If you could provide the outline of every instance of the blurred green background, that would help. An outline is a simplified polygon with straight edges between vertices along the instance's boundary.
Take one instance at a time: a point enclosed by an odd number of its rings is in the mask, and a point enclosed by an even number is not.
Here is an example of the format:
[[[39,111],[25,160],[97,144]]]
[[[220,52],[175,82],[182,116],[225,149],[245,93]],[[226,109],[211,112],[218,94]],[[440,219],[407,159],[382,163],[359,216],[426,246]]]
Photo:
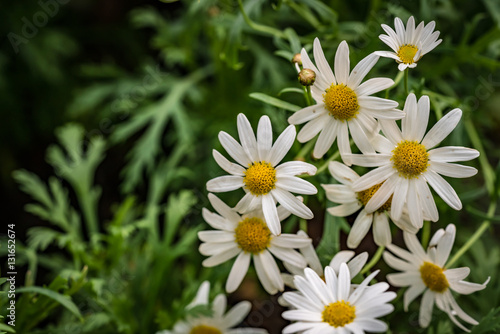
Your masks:
[[[500,5],[496,0],[470,1],[429,0],[423,1],[327,1],[309,0],[243,1],[246,20],[237,1],[196,0],[190,1],[132,1],[45,0],[3,3],[1,7],[0,90],[1,111],[0,134],[0,178],[4,224],[16,224],[18,264],[18,286],[46,286],[62,295],[72,295],[84,321],[78,322],[78,315],[51,299],[34,301],[35,291],[26,291],[18,304],[31,308],[19,312],[20,321],[31,319],[37,310],[49,309],[30,324],[18,325],[18,332],[55,332],[66,326],[81,332],[146,333],[170,327],[178,318],[202,279],[214,280],[218,292],[229,268],[201,269],[195,231],[207,228],[199,214],[207,206],[205,181],[223,174],[211,157],[212,148],[222,150],[216,135],[222,130],[236,136],[236,114],[245,113],[254,126],[263,114],[270,115],[275,135],[285,129],[290,111],[248,96],[256,91],[301,106],[306,105],[290,59],[305,46],[309,49],[314,38],[319,37],[331,65],[339,41],[348,40],[352,65],[373,51],[387,48],[378,38],[382,23],[392,26],[395,15],[405,20],[413,14],[417,22],[434,20],[444,42],[420,61],[416,69],[410,72],[410,87],[417,95],[430,94],[432,107],[439,115],[459,106],[464,112],[464,119],[474,123],[491,166],[497,167],[500,155]],[[460,261],[472,267],[471,280],[479,282],[492,275],[488,289],[479,296],[471,296],[465,309],[479,319],[500,303],[498,228],[490,228],[475,249]],[[467,180],[450,180],[462,199],[465,209],[458,213],[438,201],[441,219],[432,230],[455,223],[459,230],[457,244],[462,245],[480,224],[489,199],[482,172]],[[309,200],[316,217],[308,226],[316,245],[321,241],[326,200],[321,190],[318,198]],[[250,278],[231,299],[254,298],[254,312],[269,299]],[[406,314],[404,320],[397,311],[393,316],[394,333],[427,332],[415,326],[416,318]],[[393,60],[381,59],[369,75],[395,78],[398,72]],[[272,315],[264,317],[263,326],[276,333],[284,324],[277,306]],[[471,146],[462,124],[453,133],[445,144]],[[440,315],[428,332],[438,333],[454,332],[445,316]],[[345,249],[344,231],[331,249],[323,244],[323,261],[340,248]],[[395,88],[390,97],[402,103],[405,98],[402,87]],[[369,237],[357,251],[377,249]],[[312,181],[317,185],[332,181],[325,173]],[[232,194],[221,197],[233,206],[238,199]],[[44,187],[54,202],[40,200]],[[36,200],[45,204],[38,208],[24,206]],[[33,174],[44,184],[51,178],[54,186],[40,186]],[[295,144],[289,158],[298,153],[302,145]],[[60,142],[65,151],[50,145]],[[287,229],[294,230],[296,221],[290,222]],[[120,286],[117,293],[106,285]],[[498,319],[498,308],[489,319]],[[22,168],[32,172],[13,174]],[[78,220],[80,230],[71,230]],[[55,212],[63,212],[59,221]]]

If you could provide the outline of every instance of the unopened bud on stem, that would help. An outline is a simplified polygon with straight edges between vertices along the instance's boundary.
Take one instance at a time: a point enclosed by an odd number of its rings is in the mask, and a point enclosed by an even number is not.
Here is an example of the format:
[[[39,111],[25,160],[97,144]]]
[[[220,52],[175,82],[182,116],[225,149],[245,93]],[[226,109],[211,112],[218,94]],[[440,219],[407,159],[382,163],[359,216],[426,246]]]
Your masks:
[[[302,54],[298,53],[294,55],[292,59],[292,63],[297,64],[301,66],[302,66],[301,55]]]
[[[316,77],[316,75],[314,71],[310,69],[304,68],[299,72],[298,79],[301,85],[306,86],[310,86],[314,84]]]

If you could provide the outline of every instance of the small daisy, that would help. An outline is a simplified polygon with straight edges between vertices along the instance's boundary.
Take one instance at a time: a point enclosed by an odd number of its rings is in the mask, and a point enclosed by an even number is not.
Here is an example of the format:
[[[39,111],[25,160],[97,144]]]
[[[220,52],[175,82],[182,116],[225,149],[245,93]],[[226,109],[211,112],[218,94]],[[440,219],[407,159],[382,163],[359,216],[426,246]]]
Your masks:
[[[388,35],[380,35],[379,38],[395,52],[385,51],[378,51],[374,53],[380,56],[394,59],[399,63],[398,68],[401,72],[407,68],[412,68],[416,67],[418,62],[422,56],[429,52],[442,42],[442,39],[437,40],[441,32],[437,31],[433,32],[435,27],[435,22],[433,21],[426,25],[422,21],[415,29],[415,21],[412,15],[408,20],[406,30],[401,19],[396,17],[394,22],[396,31],[384,24],[380,25]]]
[[[282,315],[285,319],[296,322],[284,328],[282,333],[336,333],[341,334],[345,333],[386,332],[389,326],[376,318],[387,315],[393,311],[394,307],[388,303],[396,297],[395,292],[385,292],[390,286],[383,281],[368,287],[369,282],[374,278],[378,271],[370,275],[352,291],[351,286],[351,279],[348,267],[345,263],[341,263],[338,276],[331,267],[327,266],[324,272],[325,281],[312,269],[306,268],[304,272],[305,277],[297,275],[294,279],[294,284],[300,292],[285,292],[283,296],[286,302],[290,304],[292,309],[284,312]]]
[[[366,212],[373,212],[380,208],[392,197],[390,214],[393,221],[398,221],[401,217],[405,203],[408,211],[411,223],[417,228],[423,227],[423,219],[437,221],[439,217],[435,202],[428,186],[428,183],[442,199],[451,207],[456,210],[460,210],[462,206],[460,199],[453,188],[441,175],[458,178],[471,177],[477,173],[477,168],[449,163],[459,161],[466,161],[479,157],[479,152],[473,149],[454,146],[434,148],[451,133],[461,119],[462,113],[461,109],[454,109],[439,120],[424,136],[427,126],[429,115],[429,98],[424,96],[417,102],[415,95],[411,93],[406,100],[404,109],[406,116],[402,121],[401,131],[395,121],[380,121],[381,128],[387,138],[379,135],[374,138],[374,147],[381,154],[350,155],[353,164],[368,167],[379,167],[364,175],[352,184],[353,190],[359,192],[380,184],[382,185],[366,204],[365,208]]]
[[[445,231],[441,229],[437,231],[431,240],[426,253],[415,235],[405,232],[404,239],[409,251],[404,250],[394,245],[389,245],[388,249],[397,256],[386,251],[383,255],[386,263],[394,269],[402,271],[401,273],[387,275],[387,279],[391,285],[399,287],[409,287],[404,294],[404,309],[408,311],[408,305],[419,295],[423,293],[423,297],[420,306],[419,323],[421,327],[427,327],[430,323],[434,302],[443,311],[447,313],[452,321],[463,330],[469,332],[455,317],[456,316],[470,324],[475,325],[479,323],[465,313],[457,304],[450,290],[454,291],[460,294],[469,294],[484,289],[490,278],[484,284],[479,284],[463,281],[470,273],[469,267],[446,269],[445,265],[451,251],[455,237],[455,225],[449,224]]]
[[[245,215],[241,216],[234,211],[215,195],[209,194],[209,200],[218,214],[213,213],[204,208],[202,212],[205,221],[218,231],[201,231],[197,234],[202,242],[199,248],[200,253],[210,257],[204,260],[202,264],[206,267],[213,267],[236,257],[235,261],[226,282],[226,291],[230,293],[235,291],[241,283],[248,270],[252,257],[257,275],[264,289],[270,294],[275,294],[279,291],[283,291],[284,285],[279,269],[272,255],[283,261],[295,266],[304,268],[307,264],[305,258],[293,248],[307,247],[312,241],[306,236],[291,234],[282,234],[276,237],[270,233],[261,210],[252,211]],[[290,213],[281,206],[277,209],[280,221],[288,217]]]
[[[374,54],[369,55],[358,63],[350,74],[349,49],[345,41],[341,42],[337,50],[335,58],[335,76],[327,62],[317,37],[314,41],[313,52],[317,67],[312,62],[304,49],[302,49],[301,56],[304,68],[312,69],[316,74],[316,80],[311,89],[312,96],[317,104],[300,110],[294,113],[288,120],[290,124],[298,124],[307,123],[301,130],[297,137],[298,141],[303,143],[312,139],[320,132],[313,151],[314,158],[320,158],[329,150],[336,138],[341,156],[351,152],[349,141],[349,132],[357,146],[363,153],[374,152],[369,138],[378,130],[376,119],[401,119],[404,115],[401,111],[394,109],[399,105],[395,101],[369,96],[372,94],[383,90],[393,85],[393,80],[388,78],[374,78],[361,83],[364,78],[380,57]]]
[[[328,266],[332,268],[337,275],[339,272],[341,263],[346,263],[349,269],[350,275],[351,278],[355,277],[365,265],[368,258],[368,253],[364,252],[356,256],[354,251],[340,251],[333,257]],[[320,276],[322,276],[324,271],[316,251],[311,243],[308,245],[299,249],[300,253],[305,257],[308,267],[315,271]],[[293,283],[293,279],[295,275],[304,276],[304,268],[295,266],[285,262],[284,266],[291,274],[282,273],[281,274],[285,284],[290,287],[296,289],[295,285]],[[303,231],[298,231],[297,234],[306,237],[308,235]]]
[[[277,201],[287,210],[303,219],[313,219],[312,211],[290,192],[309,195],[317,193],[317,189],[310,183],[301,178],[295,176],[302,174],[315,175],[317,168],[311,164],[300,161],[290,161],[277,166],[285,156],[294,142],[296,134],[295,127],[291,125],[285,129],[272,146],[272,131],[270,119],[266,116],[261,117],[258,126],[256,138],[248,120],[243,114],[239,114],[237,120],[238,133],[241,145],[227,133],[221,131],[218,136],[222,145],[228,153],[238,164],[232,163],[217,151],[213,149],[213,155],[219,166],[231,175],[218,177],[207,182],[207,189],[211,192],[225,192],[243,188],[246,194],[238,203],[235,208],[239,213],[245,213],[257,209],[262,209],[265,219],[272,234],[277,235],[281,234],[281,227],[276,206]]]
[[[352,184],[360,178],[358,174],[350,168],[339,162],[334,161],[329,163],[329,170],[331,174],[340,184],[323,184],[327,197],[330,201],[341,204],[334,207],[328,208],[328,212],[334,216],[343,217],[349,216],[362,208],[355,221],[348,236],[347,245],[350,248],[357,248],[361,241],[366,235],[373,222],[373,232],[374,240],[377,245],[386,245],[391,243],[391,233],[387,213],[391,211],[392,196],[379,208],[375,212],[368,213],[364,207],[381,186],[383,184],[377,184],[365,190],[355,192],[352,188]],[[415,233],[419,230],[412,226],[406,213],[403,213],[398,221],[394,222],[398,227],[409,232]]]
[[[211,306],[212,314],[209,316],[204,315],[196,316],[187,316],[185,321],[180,321],[175,324],[172,331],[166,330],[158,332],[156,334],[236,334],[240,333],[251,334],[265,334],[269,333],[265,329],[253,328],[231,328],[237,325],[247,316],[251,309],[251,303],[247,301],[243,301],[237,304],[226,313],[226,306],[227,302],[225,294],[218,294],[215,298]],[[203,305],[209,307],[209,302],[208,298],[210,286],[209,281],[204,281],[201,285],[193,302],[186,307],[186,310],[189,310],[196,306]]]

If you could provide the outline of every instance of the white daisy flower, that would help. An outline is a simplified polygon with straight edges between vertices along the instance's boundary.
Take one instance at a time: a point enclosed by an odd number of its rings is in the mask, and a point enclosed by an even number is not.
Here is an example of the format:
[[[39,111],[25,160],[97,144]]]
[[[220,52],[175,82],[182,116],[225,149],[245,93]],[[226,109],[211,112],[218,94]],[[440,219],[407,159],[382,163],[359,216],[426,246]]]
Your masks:
[[[402,121],[401,131],[395,121],[380,121],[381,127],[386,137],[376,136],[374,140],[374,145],[379,154],[350,155],[353,164],[369,167],[379,167],[364,175],[352,184],[352,189],[357,192],[368,189],[379,184],[383,184],[364,207],[367,212],[373,212],[383,206],[392,195],[390,215],[394,222],[400,220],[405,204],[408,211],[411,223],[418,228],[422,227],[423,219],[437,221],[439,217],[435,202],[428,186],[428,183],[442,199],[451,207],[456,210],[460,210],[462,206],[460,199],[453,188],[441,175],[458,178],[471,177],[477,173],[477,168],[449,163],[459,161],[466,161],[479,157],[479,152],[473,149],[454,146],[434,148],[451,133],[461,119],[462,113],[461,109],[454,109],[439,120],[424,136],[427,126],[429,115],[429,98],[424,96],[417,102],[415,95],[411,93],[407,98],[404,109],[406,116]]]
[[[394,21],[396,31],[384,24],[380,25],[388,35],[381,34],[379,38],[395,52],[385,51],[378,51],[374,53],[380,56],[394,59],[399,63],[398,68],[401,72],[407,68],[412,68],[416,67],[418,62],[422,56],[429,52],[443,41],[438,39],[440,32],[438,31],[433,32],[435,27],[435,22],[433,21],[426,25],[422,21],[415,29],[415,21],[412,15],[408,20],[405,28],[400,18],[396,17]]]
[[[341,263],[346,263],[349,269],[351,279],[359,273],[366,263],[368,258],[368,253],[364,252],[355,256],[355,251],[340,251],[333,257],[328,266],[330,266],[338,275]],[[312,244],[299,248],[300,253],[303,255],[307,262],[308,267],[315,271],[319,276],[323,276],[324,269],[320,262],[319,258]],[[294,276],[297,275],[304,276],[304,267],[298,267],[288,263],[284,262],[284,266],[291,274],[283,273],[281,275],[285,284],[290,287],[296,289],[293,280]],[[307,234],[301,230],[296,234],[307,238]]]
[[[385,292],[390,286],[383,281],[368,287],[369,282],[374,278],[378,271],[370,275],[352,291],[351,286],[349,268],[345,263],[341,263],[338,276],[332,267],[327,266],[324,272],[325,282],[313,269],[305,268],[304,277],[297,275],[294,279],[294,284],[300,292],[285,292],[283,296],[293,309],[283,312],[283,318],[296,322],[283,328],[283,333],[335,333],[339,334],[373,332],[385,332],[389,328],[386,324],[377,318],[391,313],[395,307],[388,303],[396,297],[395,292]]]
[[[335,76],[326,60],[319,41],[316,37],[314,41],[313,52],[317,67],[312,62],[304,49],[302,49],[301,56],[304,68],[312,69],[316,74],[316,80],[311,89],[312,96],[317,104],[300,110],[294,113],[288,120],[290,124],[298,124],[307,123],[301,130],[297,137],[298,141],[303,143],[312,139],[320,132],[313,151],[314,158],[320,158],[329,150],[336,138],[341,156],[351,152],[349,141],[349,131],[358,148],[364,153],[373,152],[370,138],[378,128],[375,118],[382,119],[400,119],[405,115],[400,111],[395,109],[399,104],[394,101],[369,95],[383,90],[394,84],[393,80],[388,78],[374,78],[361,83],[364,78],[380,57],[374,54],[369,55],[358,63],[350,74],[349,49],[345,41],[341,42],[337,50],[335,58]]]
[[[290,192],[309,195],[317,193],[317,189],[310,183],[301,178],[295,176],[305,173],[309,175],[315,175],[317,168],[311,164],[300,161],[290,161],[277,166],[285,156],[294,142],[296,134],[295,126],[289,125],[273,144],[272,131],[270,119],[266,116],[261,117],[258,126],[256,138],[248,120],[243,114],[239,114],[237,120],[238,132],[241,145],[228,134],[222,131],[219,134],[219,139],[222,145],[228,153],[238,164],[232,163],[217,151],[213,149],[213,155],[219,166],[231,175],[218,177],[207,182],[207,189],[211,192],[225,192],[243,188],[246,194],[238,203],[235,208],[239,213],[245,213],[257,209],[262,209],[267,224],[272,234],[277,235],[281,234],[281,227],[276,206],[276,201],[292,213],[304,219],[313,219],[312,211]]]
[[[293,248],[305,247],[311,243],[311,239],[306,236],[291,234],[272,235],[266,223],[261,210],[252,211],[245,215],[241,216],[234,211],[215,195],[209,194],[209,199],[213,207],[220,214],[215,214],[204,208],[202,212],[205,221],[218,231],[201,231],[197,233],[202,243],[199,248],[200,253],[210,257],[204,260],[202,264],[206,267],[213,267],[236,257],[235,261],[226,282],[226,291],[230,293],[235,291],[241,283],[247,272],[252,257],[257,275],[262,285],[267,292],[272,295],[284,290],[284,283],[277,264],[272,255],[284,262],[295,266],[304,268],[307,264],[305,258]],[[280,221],[288,217],[290,213],[281,206],[277,210]]]
[[[369,201],[381,186],[383,184],[377,184],[365,190],[357,192],[353,190],[352,186],[360,177],[354,170],[341,163],[334,161],[329,163],[329,170],[331,174],[340,184],[323,184],[327,197],[331,201],[340,205],[326,209],[332,216],[345,217],[350,215],[361,209],[348,235],[347,244],[348,248],[357,248],[364,237],[365,237],[373,222],[373,232],[374,240],[377,245],[387,245],[391,243],[391,232],[387,213],[391,211],[392,196],[379,208],[376,211],[368,213],[365,207]],[[412,226],[407,213],[403,212],[399,220],[394,222],[398,227],[409,232],[415,233],[419,230]]]
[[[220,294],[215,297],[211,306],[212,315],[208,316],[204,315],[196,316],[187,316],[185,320],[177,322],[174,326],[173,330],[165,330],[156,333],[159,334],[239,334],[243,333],[248,334],[265,334],[269,333],[265,329],[253,328],[232,328],[240,323],[247,316],[251,309],[251,303],[247,301],[243,301],[237,304],[226,313],[227,300],[225,294]],[[209,306],[209,295],[210,283],[205,280],[201,285],[193,302],[186,307],[186,311],[196,306],[203,305]]]
[[[426,253],[415,235],[405,232],[404,239],[409,251],[404,250],[394,245],[389,245],[388,249],[397,256],[386,251],[383,255],[385,262],[393,268],[403,272],[387,275],[387,279],[391,285],[399,287],[409,287],[404,294],[404,309],[408,311],[408,305],[418,296],[423,293],[423,297],[420,306],[419,323],[421,327],[427,327],[430,323],[434,302],[443,311],[447,313],[452,321],[463,330],[469,332],[455,317],[457,317],[470,324],[475,325],[479,323],[465,313],[457,304],[450,290],[462,294],[467,294],[484,289],[489,280],[482,284],[471,283],[462,280],[469,275],[470,271],[469,267],[446,269],[445,265],[451,252],[455,237],[455,225],[449,224],[445,231],[441,229],[437,231],[431,240]]]

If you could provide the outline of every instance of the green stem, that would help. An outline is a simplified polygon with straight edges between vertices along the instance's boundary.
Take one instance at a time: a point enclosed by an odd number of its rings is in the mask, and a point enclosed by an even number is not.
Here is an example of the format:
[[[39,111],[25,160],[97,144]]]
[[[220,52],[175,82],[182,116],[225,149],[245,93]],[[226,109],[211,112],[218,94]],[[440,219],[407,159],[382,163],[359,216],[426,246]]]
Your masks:
[[[305,159],[305,156],[310,152],[314,145],[314,141],[310,140],[312,141],[307,142],[299,152],[295,158],[293,159],[296,160],[300,160]]]
[[[404,71],[404,85],[405,93],[407,96],[409,92],[408,89],[408,80],[409,72],[409,68],[406,68]]]
[[[455,254],[448,262],[444,268],[451,268],[454,263],[460,259],[462,255],[466,253],[469,248],[474,244],[491,225],[491,221],[488,219],[483,221],[479,228],[476,231],[468,240]],[[497,206],[496,200],[493,199],[490,203],[487,215],[491,218],[494,214],[496,209],[496,204]]]
[[[317,171],[316,175],[318,175],[324,171],[326,169],[327,169],[330,162],[336,159],[340,156],[340,152],[338,150],[335,154],[331,155],[328,159],[324,161],[323,165],[320,166]]]
[[[311,89],[310,86],[306,86],[308,87],[305,87],[305,95],[308,106],[314,105],[313,104],[312,100],[313,101],[311,93]]]
[[[404,75],[404,72],[400,71],[399,71],[395,79],[394,80],[394,84],[388,88],[386,90],[385,98],[388,98],[389,96],[389,92],[394,88],[398,86]]]
[[[384,250],[385,250],[385,246],[379,246],[379,247],[374,255],[368,264],[364,267],[360,273],[363,274],[367,273],[380,259],[382,255]]]
[[[425,250],[427,248],[430,237],[431,226],[431,222],[429,221],[424,221],[424,223],[422,231],[422,246]]]
[[[286,35],[281,31],[272,27],[267,26],[256,23],[251,20],[246,13],[243,5],[242,0],[238,0],[239,7],[245,21],[251,28],[257,31],[284,39],[286,38]]]

